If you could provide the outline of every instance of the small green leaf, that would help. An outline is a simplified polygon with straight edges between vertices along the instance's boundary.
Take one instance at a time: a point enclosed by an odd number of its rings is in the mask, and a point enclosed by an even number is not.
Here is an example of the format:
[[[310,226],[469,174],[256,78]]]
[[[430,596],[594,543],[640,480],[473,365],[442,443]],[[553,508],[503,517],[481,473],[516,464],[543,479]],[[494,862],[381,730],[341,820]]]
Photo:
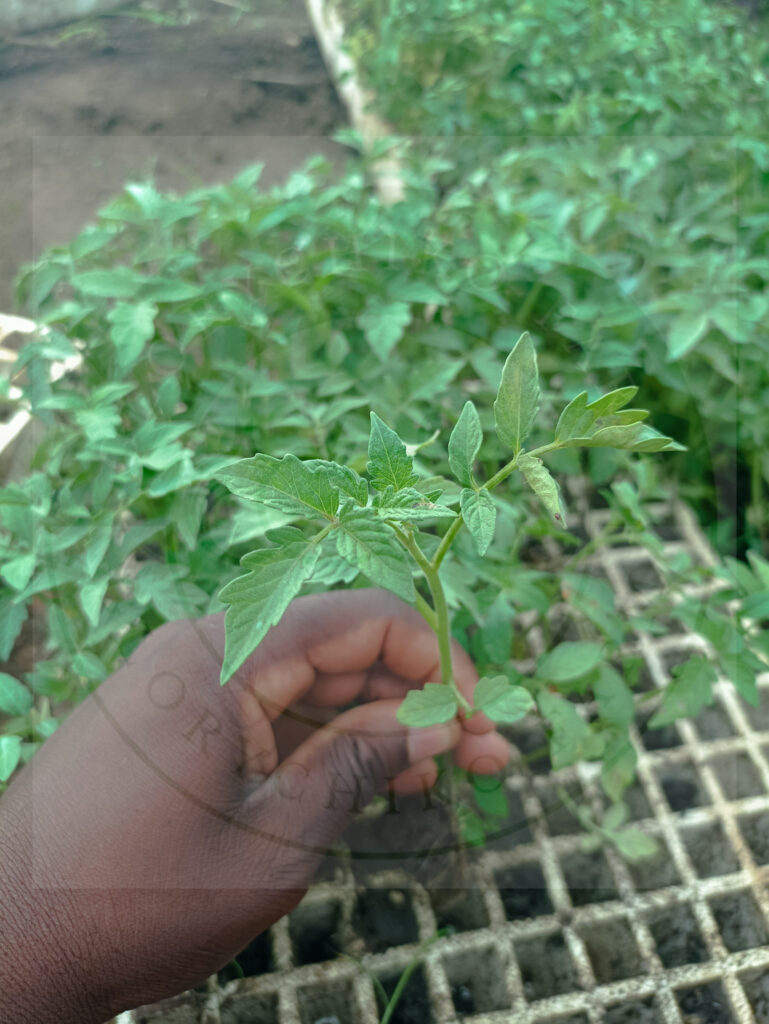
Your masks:
[[[372,510],[349,507],[344,509],[340,515],[337,537],[337,548],[340,556],[359,569],[375,584],[390,590],[406,601],[413,604],[416,598],[412,575],[411,560],[390,529]]]
[[[626,726],[632,721],[634,714],[634,706],[632,693],[618,672],[609,665],[603,664],[598,667],[598,676],[593,684],[593,688],[598,704],[601,716],[609,723],[619,726]]]
[[[367,471],[375,487],[382,491],[390,484],[396,491],[414,484],[418,479],[413,470],[413,461],[407,454],[405,444],[398,435],[373,412],[370,413],[371,425],[369,440]]]
[[[506,360],[494,407],[495,427],[500,440],[518,454],[534,422],[539,404],[539,385],[536,353],[530,336],[527,332],[521,335]]]
[[[629,738],[625,727],[621,727],[619,734],[609,740],[604,750],[601,769],[601,781],[605,791],[611,800],[618,801],[634,780],[637,761],[637,754]]]
[[[672,362],[682,357],[698,342],[707,330],[709,323],[709,314],[700,312],[685,312],[678,315],[671,324],[668,336],[668,360]]]
[[[481,678],[475,688],[473,696],[474,709],[481,711],[494,721],[510,723],[516,722],[526,715],[535,704],[531,695],[524,687],[512,685],[504,675]]]
[[[107,318],[111,325],[110,336],[117,351],[117,373],[123,372],[133,365],[141,355],[147,342],[154,336],[155,330],[154,322],[158,311],[156,306],[151,303],[143,302],[139,303],[119,303],[108,313]]]
[[[225,651],[220,678],[222,685],[226,682],[258,645],[272,626],[279,622],[289,604],[299,592],[304,582],[311,577],[320,553],[320,546],[303,539],[284,547],[262,549],[247,556],[250,571],[227,584],[219,594],[220,600],[228,606],[225,616]]]
[[[704,707],[712,704],[714,699],[712,687],[718,676],[712,664],[703,656],[694,656],[684,663],[674,667],[672,671],[674,677],[665,689],[661,706],[648,723],[650,729],[660,728],[681,718],[694,716]]]
[[[4,661],[8,659],[24,622],[28,616],[27,607],[22,603],[14,603],[8,598],[0,599],[0,660]]]
[[[204,491],[187,488],[176,493],[172,502],[170,512],[171,521],[175,524],[182,542],[189,551],[194,551],[202,519],[207,503],[207,495]]]
[[[262,503],[290,515],[316,518],[320,515],[331,519],[336,513],[339,502],[339,494],[326,473],[307,465],[291,454],[279,459],[263,454],[257,454],[251,458],[241,460],[215,473],[216,478],[238,496]]]
[[[22,716],[32,707],[33,701],[32,695],[26,686],[10,675],[0,672],[0,711],[13,716]]]
[[[426,683],[421,690],[410,690],[398,709],[396,717],[404,725],[415,727],[425,727],[446,722],[453,718],[457,712],[457,702],[453,692],[449,686],[439,683]]]
[[[644,833],[636,827],[629,827],[613,835],[612,839],[619,853],[626,859],[630,861],[636,861],[651,857],[658,852],[659,848],[657,841],[651,836]]]
[[[372,506],[384,520],[399,522],[415,522],[439,518],[456,518],[457,513],[452,509],[444,505],[435,504],[424,494],[411,487],[396,492],[389,484],[384,491],[374,496]]]
[[[496,517],[496,507],[490,493],[486,488],[482,488],[477,492],[469,488],[463,488],[460,497],[460,507],[465,522],[472,536],[479,555],[483,556],[489,548],[494,536]]]
[[[536,673],[538,677],[549,682],[558,683],[579,678],[596,667],[603,657],[603,645],[595,642],[580,641],[576,642],[566,641],[540,656],[538,660]]]
[[[36,566],[36,557],[34,553],[29,553],[10,560],[4,564],[0,572],[2,576],[13,590],[22,590],[27,586]]]
[[[585,406],[590,411],[595,419],[611,415],[624,407],[638,392],[638,386],[626,386],[607,393]]]
[[[566,523],[565,507],[563,502],[559,485],[539,458],[524,453],[519,456],[517,464],[527,482],[547,511],[560,526],[565,527]]]
[[[73,288],[86,294],[106,298],[129,298],[133,297],[143,280],[137,273],[128,267],[119,266],[111,270],[93,270],[74,275],[70,280]]]
[[[96,626],[99,621],[103,599],[110,581],[110,576],[105,576],[98,579],[92,580],[82,586],[79,592],[80,603],[84,613],[92,626]]]
[[[585,436],[594,422],[596,417],[591,413],[586,412],[588,395],[587,391],[583,391],[572,399],[563,410],[558,420],[555,432],[555,440],[562,441],[574,437]]]
[[[383,361],[388,358],[394,347],[402,337],[405,329],[411,320],[411,310],[408,303],[399,301],[385,302],[375,298],[369,298],[365,311],[357,319],[358,326],[362,329],[373,352]]]
[[[0,782],[4,782],[8,780],[18,764],[21,756],[21,738],[18,736],[8,735],[0,736]]]
[[[472,402],[468,400],[465,404],[458,420],[449,438],[448,445],[448,456],[450,467],[457,478],[465,487],[470,485],[474,462],[481,447],[483,436],[480,418],[476,408]]]
[[[506,817],[509,812],[509,804],[505,793],[504,780],[494,776],[480,776],[474,775],[472,779],[474,800],[480,810],[489,815],[500,818]]]
[[[600,737],[593,734],[588,725],[572,703],[553,693],[544,691],[539,694],[538,701],[541,714],[551,722],[550,752],[553,768],[557,770],[572,764],[581,759],[590,759],[600,756],[603,748],[603,743]]]

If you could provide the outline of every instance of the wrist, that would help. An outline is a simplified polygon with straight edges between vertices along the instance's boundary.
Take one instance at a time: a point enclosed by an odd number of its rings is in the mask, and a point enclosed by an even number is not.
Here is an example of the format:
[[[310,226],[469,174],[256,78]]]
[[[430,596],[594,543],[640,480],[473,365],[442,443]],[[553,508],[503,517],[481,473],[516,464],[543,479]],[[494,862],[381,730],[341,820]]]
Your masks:
[[[24,780],[20,777],[0,800],[0,988],[0,1024],[99,1024],[111,1016],[109,1008],[98,1001],[100,987],[88,974],[88,937],[79,933],[69,892],[40,888],[34,882],[32,868],[32,818],[30,801],[24,799]]]

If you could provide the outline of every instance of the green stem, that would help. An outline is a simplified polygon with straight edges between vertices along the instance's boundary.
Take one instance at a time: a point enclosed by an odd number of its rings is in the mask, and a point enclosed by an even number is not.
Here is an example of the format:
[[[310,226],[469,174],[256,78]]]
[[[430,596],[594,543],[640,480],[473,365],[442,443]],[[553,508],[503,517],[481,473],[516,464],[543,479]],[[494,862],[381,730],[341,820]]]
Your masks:
[[[433,631],[437,631],[437,618],[434,610],[418,591],[416,597],[416,607]]]
[[[442,539],[432,561],[432,566],[435,570],[440,566],[454,539],[464,523],[461,513],[453,522]],[[487,490],[492,490],[516,469],[518,454],[504,466],[483,485]],[[561,446],[556,442],[552,442],[532,450],[526,454],[537,457]]]

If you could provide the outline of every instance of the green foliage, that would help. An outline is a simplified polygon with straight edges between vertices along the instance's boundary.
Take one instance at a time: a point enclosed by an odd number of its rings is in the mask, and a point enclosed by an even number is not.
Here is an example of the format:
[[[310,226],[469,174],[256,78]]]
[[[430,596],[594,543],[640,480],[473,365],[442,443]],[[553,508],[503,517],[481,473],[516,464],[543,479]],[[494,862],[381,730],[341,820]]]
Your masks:
[[[49,332],[25,347],[19,362],[22,397],[46,431],[27,476],[0,489],[0,657],[8,658],[29,616],[45,643],[41,659],[0,697],[3,772],[28,759],[64,713],[128,657],[142,637],[163,622],[227,609],[228,646],[223,674],[234,672],[297,593],[374,584],[388,586],[467,647],[486,680],[476,693],[477,706],[502,723],[530,708],[544,718],[558,765],[573,757],[599,757],[604,788],[615,803],[634,776],[634,752],[627,738],[627,693],[610,673],[608,662],[622,665],[623,684],[636,700],[630,662],[618,652],[630,629],[654,628],[656,618],[673,613],[712,644],[717,671],[755,701],[755,676],[769,652],[751,628],[769,590],[766,562],[722,566],[739,611],[730,616],[718,595],[697,601],[681,589],[695,570],[662,562],[668,604],[628,623],[617,612],[609,585],[578,569],[600,543],[640,542],[658,557],[661,545],[642,500],[660,493],[643,446],[677,449],[664,435],[597,435],[642,425],[645,413],[625,408],[635,394],[620,358],[608,367],[582,353],[566,362],[538,303],[562,293],[578,304],[585,289],[615,281],[617,266],[607,256],[599,274],[585,267],[572,288],[573,265],[542,256],[556,217],[550,204],[527,208],[528,153],[517,167],[500,165],[500,195],[481,179],[440,195],[437,167],[415,164],[406,200],[388,208],[374,198],[368,164],[355,161],[333,183],[319,160],[270,193],[257,188],[258,168],[245,171],[231,183],[174,197],[145,184],[129,186],[72,244],[53,249],[21,278],[21,294]],[[556,480],[588,472],[602,486],[609,517],[604,535],[574,553],[564,573],[526,559],[531,537],[551,536],[578,549],[578,538],[567,533]],[[527,655],[521,617],[533,615],[558,653],[547,612],[562,599],[585,634],[576,676],[572,660],[557,653],[523,680],[512,665]],[[371,311],[377,299],[380,309],[402,302],[411,314],[391,346],[393,311],[386,313],[386,364]],[[542,277],[529,337],[517,343],[524,302]],[[80,353],[80,370],[51,380],[51,362]],[[578,320],[601,335],[608,303]],[[448,683],[438,683],[443,703],[469,710]],[[586,722],[575,700],[597,700],[598,716]],[[489,239],[498,220],[503,251],[490,260]],[[511,264],[524,219],[527,242]],[[600,440],[631,444],[622,450],[598,446]],[[553,439],[537,432],[558,421]],[[537,369],[533,338],[543,354]]]
[[[341,0],[356,67],[385,119],[411,142],[406,157],[407,181],[426,163],[443,194],[442,212],[453,224],[442,237],[463,240],[473,272],[472,289],[492,310],[509,311],[517,328],[533,330],[547,344],[543,375],[563,373],[567,397],[578,392],[585,372],[595,372],[603,386],[626,382],[628,368],[660,427],[685,441],[689,451],[671,470],[724,553],[769,543],[769,421],[763,413],[769,401],[769,345],[766,177],[769,170],[766,112],[769,107],[769,36],[764,23],[752,26],[742,5],[698,0],[619,0],[610,7],[592,0],[459,0],[453,4],[391,0],[383,9],[367,0]],[[738,489],[747,495],[735,514],[733,496]]]

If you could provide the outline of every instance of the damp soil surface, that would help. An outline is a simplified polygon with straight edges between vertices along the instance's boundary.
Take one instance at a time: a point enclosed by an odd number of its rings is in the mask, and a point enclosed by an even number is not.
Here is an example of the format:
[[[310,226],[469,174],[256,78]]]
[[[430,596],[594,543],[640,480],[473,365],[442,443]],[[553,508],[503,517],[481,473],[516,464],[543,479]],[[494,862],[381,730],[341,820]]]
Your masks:
[[[283,180],[316,152],[342,163],[345,151],[329,138],[346,120],[314,38],[302,0],[260,0],[251,14],[224,0],[139,0],[108,15],[0,41],[0,312],[22,312],[13,299],[13,281],[21,265],[38,256],[48,245],[68,243],[127,182],[152,176],[160,187],[181,191],[230,179],[247,164],[264,161],[262,186]]]

